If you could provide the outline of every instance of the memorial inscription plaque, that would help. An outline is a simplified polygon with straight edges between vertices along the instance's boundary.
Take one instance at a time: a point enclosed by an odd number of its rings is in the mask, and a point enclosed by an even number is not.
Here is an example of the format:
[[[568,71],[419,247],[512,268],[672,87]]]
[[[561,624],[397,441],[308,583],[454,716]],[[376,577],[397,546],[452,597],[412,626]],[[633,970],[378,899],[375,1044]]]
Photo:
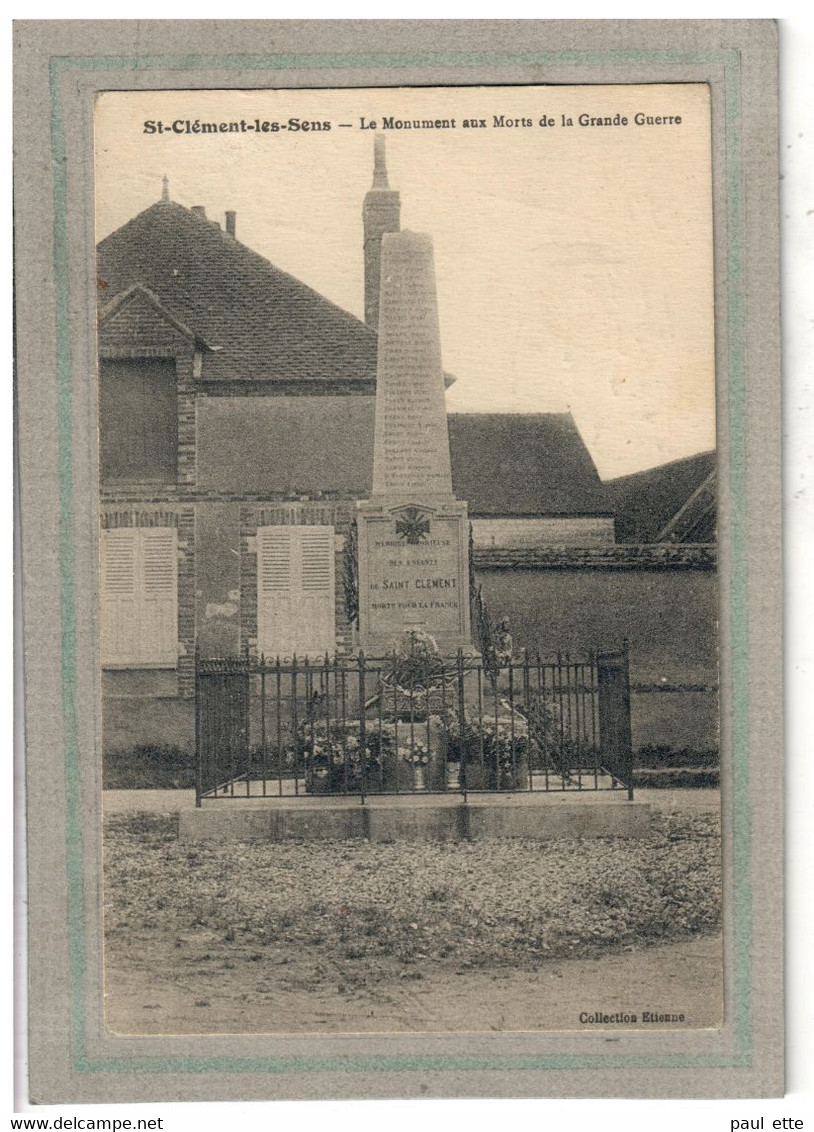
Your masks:
[[[365,536],[360,542],[360,581],[364,578],[364,600],[359,604],[366,607],[364,647],[387,645],[397,633],[417,627],[429,633],[439,642],[454,647],[468,644],[468,577],[466,565],[466,511],[452,502],[452,509],[423,508],[413,505],[384,509],[378,514],[363,514],[362,519]]]

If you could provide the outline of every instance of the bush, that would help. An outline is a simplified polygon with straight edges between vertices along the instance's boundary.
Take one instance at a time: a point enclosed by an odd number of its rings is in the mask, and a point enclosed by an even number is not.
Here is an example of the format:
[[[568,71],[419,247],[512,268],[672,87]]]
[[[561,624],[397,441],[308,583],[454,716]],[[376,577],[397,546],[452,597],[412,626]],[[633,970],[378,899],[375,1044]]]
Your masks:
[[[160,746],[148,744],[122,750],[106,751],[103,758],[103,789],[190,789],[195,787],[196,772],[194,755],[176,746]]]
[[[392,723],[383,723],[381,733],[376,725],[370,725],[366,735],[364,753],[360,745],[358,721],[352,720],[343,725],[339,723],[303,726],[299,744],[299,764],[305,767],[306,789],[309,793],[326,794],[359,793],[364,785],[368,793],[410,791],[414,785],[414,769],[405,759],[406,752],[405,737],[409,728],[399,727],[399,749],[395,747],[396,729]],[[425,749],[421,743],[415,749]]]
[[[678,749],[667,745],[650,744],[640,747],[636,752],[634,758],[634,765],[638,768],[650,768],[654,769],[687,767],[698,768],[719,768],[719,752],[715,749],[694,750],[686,747]]]
[[[529,739],[522,733],[519,719],[513,740],[511,721],[501,717],[498,721],[484,720],[480,726],[466,722],[462,737],[457,720],[449,721],[447,731],[447,757],[452,761],[464,764],[466,787],[472,790],[527,790],[529,783]]]
[[[677,768],[634,770],[633,781],[634,788],[645,789],[713,788],[718,788],[720,780],[718,768],[693,768],[681,767]]]

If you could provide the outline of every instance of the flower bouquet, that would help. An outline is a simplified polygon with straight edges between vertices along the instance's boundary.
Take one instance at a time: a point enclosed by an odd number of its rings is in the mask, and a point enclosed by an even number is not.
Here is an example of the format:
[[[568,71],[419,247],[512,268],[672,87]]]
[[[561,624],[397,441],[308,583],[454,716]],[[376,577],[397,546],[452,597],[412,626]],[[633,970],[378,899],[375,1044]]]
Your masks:
[[[382,693],[388,706],[393,706],[394,713],[401,718],[424,718],[430,711],[439,710],[444,698],[443,686],[449,686],[455,679],[454,667],[444,662],[434,639],[428,634],[420,630],[410,630],[393,643],[393,647],[382,672]]]
[[[399,758],[413,768],[414,786],[415,791],[422,791],[426,789],[425,769],[430,761],[430,755],[426,745],[419,740],[414,739],[409,746],[399,747]]]

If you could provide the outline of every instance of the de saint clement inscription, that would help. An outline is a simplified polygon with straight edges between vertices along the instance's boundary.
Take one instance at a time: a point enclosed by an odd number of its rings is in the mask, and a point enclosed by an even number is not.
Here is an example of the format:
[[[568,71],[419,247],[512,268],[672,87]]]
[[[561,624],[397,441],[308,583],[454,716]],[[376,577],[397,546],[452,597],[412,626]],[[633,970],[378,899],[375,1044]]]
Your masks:
[[[430,236],[410,232],[384,234],[382,248],[373,481],[372,499],[358,504],[359,546],[360,646],[372,654],[388,651],[405,630],[421,629],[431,634],[444,651],[470,647],[469,616],[468,525],[467,506],[453,495],[432,245]]]

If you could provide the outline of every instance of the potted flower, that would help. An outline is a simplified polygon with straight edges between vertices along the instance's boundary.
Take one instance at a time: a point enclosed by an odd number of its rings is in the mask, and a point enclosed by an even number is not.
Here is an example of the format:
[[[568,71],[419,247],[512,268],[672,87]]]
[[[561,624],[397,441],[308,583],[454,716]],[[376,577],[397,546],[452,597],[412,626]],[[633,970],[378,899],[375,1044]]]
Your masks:
[[[414,738],[409,747],[399,747],[399,757],[413,769],[413,783],[415,791],[422,791],[426,790],[425,770],[430,761],[428,749],[422,741]]]

